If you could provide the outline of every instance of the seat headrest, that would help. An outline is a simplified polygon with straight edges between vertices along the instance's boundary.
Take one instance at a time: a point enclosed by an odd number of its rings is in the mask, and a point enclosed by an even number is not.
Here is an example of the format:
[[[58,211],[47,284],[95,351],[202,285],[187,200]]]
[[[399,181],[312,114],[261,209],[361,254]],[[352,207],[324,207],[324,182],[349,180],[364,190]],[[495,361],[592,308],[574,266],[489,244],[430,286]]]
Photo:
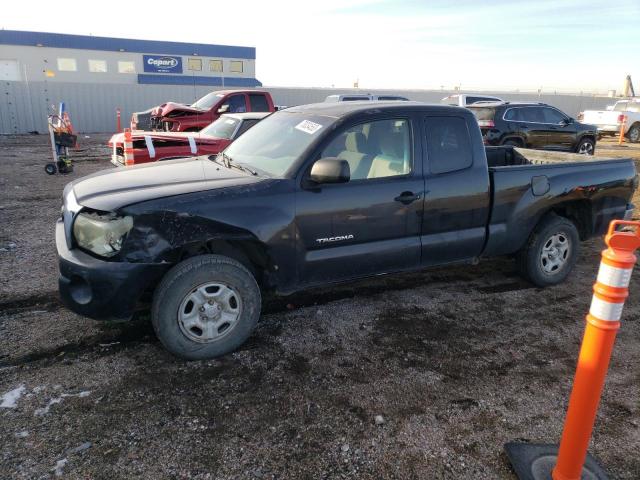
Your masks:
[[[388,132],[381,136],[380,141],[380,150],[383,155],[398,158],[402,158],[404,149],[403,146],[402,134],[399,132]]]
[[[361,153],[365,151],[366,143],[366,138],[363,133],[357,132],[349,132],[346,137],[345,142],[345,150],[352,152],[357,152]]]

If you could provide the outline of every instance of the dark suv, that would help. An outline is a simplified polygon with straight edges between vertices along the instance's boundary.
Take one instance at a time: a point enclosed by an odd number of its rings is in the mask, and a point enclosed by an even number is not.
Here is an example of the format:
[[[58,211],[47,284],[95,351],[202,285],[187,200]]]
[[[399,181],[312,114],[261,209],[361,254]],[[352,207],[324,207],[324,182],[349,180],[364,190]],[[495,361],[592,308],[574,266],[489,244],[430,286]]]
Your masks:
[[[484,143],[488,145],[511,145],[535,149],[554,150],[560,150],[592,155],[595,149],[597,132],[596,126],[579,123],[556,108],[542,103],[521,103],[501,102],[467,106],[475,115],[482,132]]]

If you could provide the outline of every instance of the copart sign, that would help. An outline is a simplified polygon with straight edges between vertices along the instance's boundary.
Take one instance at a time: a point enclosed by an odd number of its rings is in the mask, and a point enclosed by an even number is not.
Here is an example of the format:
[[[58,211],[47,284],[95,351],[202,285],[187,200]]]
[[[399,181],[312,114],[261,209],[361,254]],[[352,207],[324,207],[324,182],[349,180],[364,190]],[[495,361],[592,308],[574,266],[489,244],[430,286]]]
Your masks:
[[[182,57],[170,56],[144,55],[143,54],[144,72],[161,73],[183,73],[182,64]]]

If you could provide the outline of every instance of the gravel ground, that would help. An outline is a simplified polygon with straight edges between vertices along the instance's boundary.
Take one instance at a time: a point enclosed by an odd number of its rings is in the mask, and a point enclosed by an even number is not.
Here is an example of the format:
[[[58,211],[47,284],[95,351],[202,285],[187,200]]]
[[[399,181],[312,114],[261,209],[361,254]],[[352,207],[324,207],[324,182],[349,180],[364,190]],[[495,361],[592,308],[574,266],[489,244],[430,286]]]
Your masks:
[[[62,187],[70,180],[109,166],[105,135],[82,138],[73,175],[48,177],[43,170],[49,151],[46,136],[0,137],[0,225],[0,442],[0,478],[31,478],[260,479],[409,479],[418,478],[515,479],[501,447],[508,441],[558,442],[602,243],[598,238],[584,244],[574,273],[564,285],[540,290],[518,278],[509,259],[485,260],[480,265],[436,269],[417,274],[396,275],[282,298],[266,298],[261,324],[242,350],[215,361],[185,363],[163,351],[144,315],[132,322],[116,324],[86,320],[60,307],[57,295],[57,272],[53,228],[60,209]],[[634,274],[590,449],[614,479],[640,479],[640,346],[640,268]],[[640,157],[640,147],[599,142],[598,154]]]

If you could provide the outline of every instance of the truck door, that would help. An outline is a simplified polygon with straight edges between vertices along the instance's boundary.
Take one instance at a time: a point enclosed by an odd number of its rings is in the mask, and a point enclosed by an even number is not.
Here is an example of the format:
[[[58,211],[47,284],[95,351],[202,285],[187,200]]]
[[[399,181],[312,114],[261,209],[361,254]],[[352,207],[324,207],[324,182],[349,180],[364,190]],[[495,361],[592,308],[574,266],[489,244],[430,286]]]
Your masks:
[[[577,130],[575,122],[571,122],[568,117],[561,112],[554,108],[548,107],[541,107],[547,126],[547,148],[557,150],[572,150],[576,147],[577,134]]]
[[[351,177],[349,182],[308,188],[300,187],[296,195],[296,222],[298,237],[299,278],[302,284],[324,283],[337,280],[416,267],[420,261],[420,231],[424,185],[420,150],[415,148],[415,136],[412,131],[412,123],[407,116],[375,120],[348,127],[336,132],[328,139],[317,158],[336,157],[346,160],[350,164]]]
[[[536,106],[527,106],[523,107],[515,107],[507,109],[504,115],[504,119],[510,123],[510,131],[514,133],[525,140],[525,147],[540,149],[546,147],[547,137],[546,127],[542,110]]]
[[[477,126],[470,128],[470,121],[461,116],[429,116],[424,119],[422,139],[425,162],[425,196],[421,234],[422,254],[422,264],[426,266],[470,259],[481,254],[484,245],[486,228],[490,211],[490,194],[489,175],[480,132]]]

